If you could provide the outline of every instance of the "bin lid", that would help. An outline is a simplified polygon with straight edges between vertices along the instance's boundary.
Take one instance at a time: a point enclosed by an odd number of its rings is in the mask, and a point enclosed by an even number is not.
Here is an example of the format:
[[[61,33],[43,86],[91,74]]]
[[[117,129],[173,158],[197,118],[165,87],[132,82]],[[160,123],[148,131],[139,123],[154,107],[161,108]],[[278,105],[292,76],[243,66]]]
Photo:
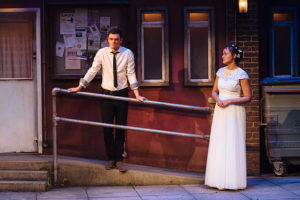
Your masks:
[[[300,86],[296,86],[291,87],[265,87],[264,90],[265,92],[270,93],[299,93],[300,95]]]

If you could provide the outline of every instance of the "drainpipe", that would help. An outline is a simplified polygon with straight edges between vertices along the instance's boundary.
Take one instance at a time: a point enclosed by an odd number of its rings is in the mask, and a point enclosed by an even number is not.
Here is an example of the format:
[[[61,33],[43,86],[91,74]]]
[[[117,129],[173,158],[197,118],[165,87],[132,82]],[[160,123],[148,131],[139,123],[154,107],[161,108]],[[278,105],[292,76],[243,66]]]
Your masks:
[[[42,96],[43,102],[43,139],[42,145],[44,149],[48,147],[47,135],[46,130],[46,111],[45,107],[46,103],[46,89],[45,72],[46,68],[45,53],[45,0],[43,0],[42,3],[42,48],[42,67],[43,71],[42,76],[42,83],[43,98]]]

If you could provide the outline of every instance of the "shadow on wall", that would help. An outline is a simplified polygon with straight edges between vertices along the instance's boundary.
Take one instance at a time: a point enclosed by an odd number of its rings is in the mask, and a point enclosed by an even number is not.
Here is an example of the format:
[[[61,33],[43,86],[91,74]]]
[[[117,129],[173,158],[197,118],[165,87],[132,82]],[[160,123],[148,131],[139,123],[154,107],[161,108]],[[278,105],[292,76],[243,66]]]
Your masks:
[[[128,131],[126,144],[128,145],[128,158],[126,158],[126,162],[155,166],[193,171],[199,171],[204,172],[205,170],[208,142],[201,139],[191,138],[179,136],[164,135],[160,134]],[[200,113],[196,111],[191,111],[179,109],[144,105],[130,105],[132,106],[129,112],[129,124],[132,123],[136,126],[164,130],[195,134],[209,134],[210,125],[209,124],[210,115],[205,113]],[[155,88],[155,90],[150,89],[146,92],[153,91],[148,98],[152,100],[166,102],[199,106],[205,106],[198,102],[207,102],[206,97],[200,89],[195,87],[183,88],[181,83],[177,84],[174,84],[167,88]]]

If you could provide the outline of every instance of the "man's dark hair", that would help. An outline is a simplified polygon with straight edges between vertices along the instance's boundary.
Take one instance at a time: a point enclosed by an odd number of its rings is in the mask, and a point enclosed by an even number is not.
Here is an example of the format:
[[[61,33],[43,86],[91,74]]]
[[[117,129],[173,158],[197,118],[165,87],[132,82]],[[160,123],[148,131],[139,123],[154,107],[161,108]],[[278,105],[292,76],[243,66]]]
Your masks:
[[[119,35],[122,40],[123,36],[123,35],[120,29],[117,28],[113,28],[109,30],[108,35],[111,34],[119,34]]]

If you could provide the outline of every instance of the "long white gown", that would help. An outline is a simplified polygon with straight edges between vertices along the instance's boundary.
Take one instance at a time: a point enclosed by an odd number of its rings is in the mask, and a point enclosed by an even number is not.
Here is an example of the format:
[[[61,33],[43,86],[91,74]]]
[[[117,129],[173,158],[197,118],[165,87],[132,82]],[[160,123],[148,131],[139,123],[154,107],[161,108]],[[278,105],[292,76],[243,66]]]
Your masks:
[[[205,185],[219,189],[229,189],[234,190],[241,189],[245,189],[247,185],[246,158],[246,146],[245,142],[246,130],[246,115],[244,105],[235,105],[231,104],[224,108],[219,107],[216,103],[211,129],[208,153],[205,177]],[[231,98],[239,98],[241,95],[241,87],[239,83],[239,79],[249,79],[249,78],[246,72],[240,68],[237,68],[233,70],[227,70],[227,67],[223,67],[218,70],[217,75],[219,78],[218,82],[219,98],[223,100]]]

